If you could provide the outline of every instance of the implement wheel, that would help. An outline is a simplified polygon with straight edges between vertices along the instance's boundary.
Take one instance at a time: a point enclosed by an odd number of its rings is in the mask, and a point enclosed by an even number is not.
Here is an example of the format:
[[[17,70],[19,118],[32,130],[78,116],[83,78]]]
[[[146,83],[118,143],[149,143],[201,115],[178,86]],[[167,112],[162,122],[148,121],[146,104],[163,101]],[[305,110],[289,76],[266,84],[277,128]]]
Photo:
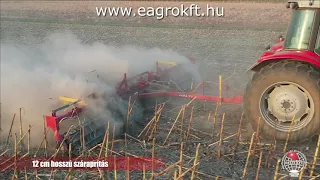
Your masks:
[[[247,87],[244,99],[244,109],[246,117],[252,125],[255,132],[258,126],[259,117],[261,118],[260,123],[260,131],[265,139],[270,139],[274,137],[278,140],[282,141],[287,139],[289,130],[291,132],[289,140],[292,141],[298,141],[307,139],[319,132],[320,126],[320,72],[306,64],[295,61],[281,61],[267,65],[258,72],[255,73]]]

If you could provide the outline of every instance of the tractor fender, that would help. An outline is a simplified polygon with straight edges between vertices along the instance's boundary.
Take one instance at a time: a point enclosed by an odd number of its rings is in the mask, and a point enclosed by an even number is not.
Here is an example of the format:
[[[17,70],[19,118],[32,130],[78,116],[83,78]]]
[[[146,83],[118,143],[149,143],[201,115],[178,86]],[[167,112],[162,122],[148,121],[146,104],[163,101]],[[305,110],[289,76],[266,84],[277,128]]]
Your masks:
[[[273,62],[284,60],[289,60],[303,62],[307,63],[315,67],[317,67],[317,69],[320,69],[320,56],[312,52],[308,51],[292,51],[286,50],[288,51],[279,51],[273,54],[264,55],[259,58],[258,61],[249,68],[248,71],[259,71],[259,69]]]

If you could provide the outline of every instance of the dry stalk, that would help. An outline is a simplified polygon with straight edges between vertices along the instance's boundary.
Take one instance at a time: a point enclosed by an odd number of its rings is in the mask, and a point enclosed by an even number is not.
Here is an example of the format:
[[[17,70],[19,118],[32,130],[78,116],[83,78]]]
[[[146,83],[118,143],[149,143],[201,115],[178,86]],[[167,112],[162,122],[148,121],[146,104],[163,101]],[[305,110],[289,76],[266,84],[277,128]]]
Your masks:
[[[52,167],[51,170],[51,171],[49,179],[55,179],[55,171]],[[37,170],[35,170],[36,175],[37,174]]]
[[[269,170],[270,167],[270,162],[273,152],[273,146],[274,148],[273,144],[268,150],[268,155],[266,156],[266,160],[265,165]]]
[[[238,128],[236,141],[233,153],[232,161],[235,162],[235,159],[237,150],[241,136],[241,131],[242,125],[244,114],[244,112],[242,112],[240,119]]]
[[[180,152],[180,157],[179,172],[179,176],[183,175],[182,174],[183,160],[183,143],[181,143]]]
[[[303,179],[304,171],[305,173],[305,168],[302,168],[301,172],[299,174],[299,180],[302,180]],[[310,177],[312,177],[311,175]]]
[[[152,174],[151,179],[154,179],[155,176],[154,171],[154,163],[155,159],[154,161],[155,157],[155,138],[153,138],[152,154]]]
[[[71,160],[72,154],[72,143],[69,143],[69,160]],[[71,173],[71,169],[70,167],[70,171]]]
[[[276,149],[276,138],[277,128],[277,124],[276,122],[274,129],[273,142],[274,142],[270,148],[266,162],[266,165],[269,170],[270,168],[270,161],[272,157],[272,156],[274,153]]]
[[[113,155],[114,159],[113,157],[114,161],[114,179],[117,180],[117,170],[116,163],[117,165],[116,161],[116,157],[114,156]]]
[[[126,159],[127,155],[127,133],[125,133],[125,143],[124,141],[125,145],[125,148],[124,146],[125,151],[124,154]]]
[[[194,165],[188,169],[184,172],[182,173],[184,174],[178,175],[180,176],[176,178],[179,180],[183,178],[181,177],[184,177],[187,173],[193,169],[194,169],[199,165],[199,161],[196,165]]]
[[[177,162],[169,166],[165,169],[160,172],[156,175],[158,177],[168,172],[168,171],[176,166],[179,166],[180,168],[180,161]]]
[[[262,159],[263,151],[260,151],[259,161],[256,175],[256,180],[259,180],[259,172],[261,167]]]
[[[35,174],[36,180],[40,179],[39,178],[39,175],[37,170],[36,169]],[[53,178],[54,178],[55,173],[54,171]]]
[[[110,129],[109,131],[110,127],[110,122],[108,122],[106,134],[107,134],[106,137],[105,152],[105,157],[108,157],[109,141],[109,133]]]
[[[30,150],[31,144],[30,146],[31,140],[31,127],[33,126],[29,125],[28,134],[28,143],[27,154],[31,153],[30,152]]]
[[[191,92],[193,90],[194,82],[194,78],[192,78],[191,83],[191,87],[190,85]]]
[[[68,138],[71,128],[73,128],[73,125],[71,125],[63,139],[59,145],[60,146],[56,149],[55,153],[47,160],[50,160],[55,157],[56,157],[56,156],[60,150],[63,144],[63,143],[66,139],[67,136]]]
[[[318,139],[317,146],[315,152],[313,161],[312,166],[310,173],[310,175],[308,176],[312,177],[313,175],[316,164],[318,157],[319,150],[320,144],[320,136],[319,134]]]
[[[275,171],[274,180],[277,180],[278,174],[280,163],[281,160],[279,159],[278,158]]]
[[[172,131],[176,124],[178,119],[179,119],[181,113],[182,113],[184,106],[180,109],[180,110],[171,128],[163,144],[163,146],[166,142]]]
[[[198,132],[205,135],[211,136],[213,134],[205,132],[191,127],[190,129],[196,132]]]
[[[101,147],[100,145],[100,150],[98,158],[100,158],[102,154],[103,150],[103,149],[105,146],[105,144],[107,136],[107,132],[106,131],[104,137]],[[109,126],[109,123],[108,124]],[[107,129],[108,129],[108,128],[107,127]]]
[[[255,154],[257,143],[260,143],[259,138],[260,140],[260,133],[259,135],[260,131],[261,117],[259,117],[258,122],[258,124],[256,132],[256,136],[253,146],[252,156],[255,156]]]
[[[191,110],[191,114],[189,120],[189,122],[187,131],[186,140],[184,141],[187,141],[189,137],[190,131],[191,126],[193,118],[194,106],[193,106]]]
[[[186,107],[185,104],[183,107],[181,120],[181,124],[180,128],[181,126],[180,130],[181,128],[180,135],[180,142],[183,142],[185,134],[184,131],[183,127],[184,129],[184,120]]]
[[[12,135],[12,130],[15,119],[16,114],[14,114],[13,117],[13,119],[12,119],[10,128],[7,139],[6,144],[6,148],[8,148],[9,142],[9,140]]]
[[[177,180],[178,175],[176,174],[178,174],[176,169],[174,172],[174,180]]]
[[[19,117],[20,121],[20,139],[22,139],[23,130],[22,117],[22,108],[23,110],[22,106],[19,110],[20,118]],[[23,143],[20,143],[19,148],[21,152],[23,145],[24,147]]]
[[[6,150],[0,154],[0,157],[4,156],[9,150],[8,149]],[[0,165],[1,165],[1,164],[0,163]]]
[[[83,121],[81,126],[82,130],[82,134],[81,132],[82,137],[81,135],[82,139],[81,137],[82,149],[82,154],[84,155],[86,151],[85,136],[84,126],[84,122]]]
[[[196,166],[198,162],[198,157],[199,153],[200,143],[197,145],[196,152],[193,165],[195,167],[192,169],[191,180],[193,180],[195,178],[196,174]]]
[[[237,135],[238,134],[233,134],[228,136],[224,138],[223,138],[222,142],[231,138]],[[208,145],[208,147],[210,147],[220,143],[220,139],[219,141],[217,141],[213,143]]]
[[[115,139],[114,141],[115,135],[115,125],[113,128],[112,140],[111,145],[111,154],[114,154],[112,152],[114,148],[114,143]]]
[[[45,140],[45,137],[43,137],[42,141],[39,146],[38,145],[37,151],[36,151],[34,156],[36,156],[40,149]],[[49,129],[48,130],[47,128],[46,133],[48,133]]]
[[[132,108],[131,107],[131,106],[133,107],[133,105],[132,105],[131,104],[131,95],[129,98],[127,112],[126,120],[125,127],[125,133],[129,132],[128,131],[128,125],[131,113]]]
[[[256,145],[261,146],[271,146],[269,147],[273,146],[273,144],[267,143],[256,143]],[[240,145],[248,145],[251,143],[245,142],[239,142]],[[258,150],[257,149],[257,151],[258,151]]]
[[[24,172],[25,176],[24,177],[25,180],[28,180],[28,176],[26,167],[25,166]]]
[[[71,161],[72,149],[72,143],[69,143],[69,149],[68,147],[69,151],[68,150],[69,157],[69,161]],[[68,173],[65,177],[65,179],[68,179],[66,178],[71,179],[71,175],[72,169],[70,166]]]
[[[220,100],[219,105],[223,104],[222,103],[222,77],[220,74],[219,79],[219,98]]]
[[[126,171],[126,180],[129,180],[130,178],[130,173],[129,166],[130,168],[129,161],[129,157],[126,157],[126,163],[127,161],[126,166],[127,164]]]
[[[138,136],[138,139],[147,129],[149,131],[150,126],[153,122],[154,121],[156,120],[156,116],[154,116],[144,128],[140,133]],[[161,109],[157,109],[159,110],[155,113],[157,114],[161,112],[163,110]]]
[[[195,97],[187,103],[186,106],[187,107],[197,98]]]
[[[212,136],[213,138],[214,134],[214,133],[216,121],[218,114],[219,102],[218,104],[217,102],[216,107],[213,120]]]
[[[31,126],[29,126],[29,128],[27,132],[26,132],[21,136],[22,138],[21,137],[17,143],[17,145],[21,145],[19,144],[22,143],[23,140],[28,133],[29,135],[29,132],[31,128]]]
[[[207,177],[212,179],[212,178],[216,177],[215,176],[208,174],[205,173],[200,171],[195,170],[194,172],[197,174],[200,174]],[[184,170],[187,170],[189,168],[183,167]],[[175,166],[179,167],[179,162],[179,160],[178,163],[177,161],[178,165]]]
[[[47,138],[47,134],[46,121],[44,116],[43,119],[44,120],[43,123],[44,132],[43,130],[44,136],[44,148],[45,156],[47,156],[47,147],[48,143]]]
[[[221,158],[221,154],[222,148],[221,150],[222,146],[223,138],[224,125],[225,117],[225,113],[223,113],[221,125],[220,136],[219,144],[218,149],[218,158]]]
[[[154,127],[153,127],[151,135],[149,136],[149,140],[151,140],[151,138],[156,136],[157,126],[159,120],[161,116],[161,113],[163,109],[161,106],[158,108],[161,108],[161,110],[157,116],[157,117],[155,121]]]
[[[161,116],[161,114],[165,104],[159,106],[159,110],[160,111],[156,110],[157,114],[155,114],[154,118],[155,116],[155,118],[152,130],[151,130],[148,140],[150,140],[154,137],[156,133],[157,127],[158,122]],[[146,134],[148,134],[149,130],[151,129],[151,125],[150,125],[148,130]]]
[[[211,117],[211,112],[212,114],[211,110],[208,115],[208,119],[206,120],[210,121]]]
[[[15,157],[14,164],[15,168],[14,169],[14,173],[13,177],[17,176],[16,175],[17,167],[17,158],[18,154],[17,149],[18,148],[17,145],[18,147],[17,140],[17,135],[15,132],[15,134],[14,145],[15,143],[14,148]]]
[[[0,165],[4,165],[8,164],[8,161],[9,163],[12,159],[14,162],[7,166],[7,167],[1,170],[5,170],[3,171],[7,170],[12,167],[12,165],[16,164],[14,163],[16,158],[16,155],[15,155],[13,156],[12,156],[6,160],[2,162],[1,163]]]
[[[201,86],[203,85],[203,82],[199,83],[190,93],[195,93],[195,89],[196,90]]]
[[[152,136],[152,130],[153,130],[155,125],[154,121],[156,121],[158,116],[156,115],[158,115],[157,106],[155,106],[155,108],[156,110],[154,115],[150,122],[150,124],[149,122],[147,126],[148,126],[146,133],[145,132],[145,136],[147,136],[149,134],[149,138]],[[147,139],[149,140],[151,139]],[[150,135],[149,133],[150,132]]]
[[[155,105],[155,112],[154,110],[155,114],[155,116],[158,108],[158,102],[156,100]]]
[[[320,178],[320,174],[316,176],[311,178],[310,180],[317,180],[315,179]]]
[[[247,157],[245,166],[242,178],[242,180],[244,180],[246,175],[248,165],[251,154],[251,148],[252,150],[253,141],[256,133],[255,131],[252,135],[249,148]]]
[[[189,136],[191,136],[196,139],[199,140],[201,140],[201,138],[200,138],[195,135],[190,133]],[[171,131],[169,129],[161,128],[159,128],[159,129],[167,131]],[[176,127],[176,130],[180,131],[182,130],[178,127]],[[190,129],[192,129],[191,127]],[[179,142],[178,144],[180,144]]]
[[[11,180],[19,179],[17,177],[17,171],[18,170],[14,169],[14,172],[11,178]]]
[[[145,162],[143,165],[143,180],[146,180],[146,171]]]
[[[294,123],[295,115],[294,115],[292,119],[292,122],[291,122],[289,131],[287,135],[287,136],[284,148],[283,149],[284,154],[286,152],[288,143],[292,129]]]

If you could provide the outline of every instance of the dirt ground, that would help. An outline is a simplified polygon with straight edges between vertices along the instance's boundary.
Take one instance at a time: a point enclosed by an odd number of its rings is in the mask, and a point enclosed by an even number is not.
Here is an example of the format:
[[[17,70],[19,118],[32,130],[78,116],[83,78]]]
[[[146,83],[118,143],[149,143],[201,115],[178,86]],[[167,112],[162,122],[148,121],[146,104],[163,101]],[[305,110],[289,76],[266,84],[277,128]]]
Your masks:
[[[44,42],[46,37],[52,33],[70,31],[86,43],[101,42],[118,46],[127,45],[134,45],[152,48],[170,49],[184,55],[192,56],[197,59],[204,80],[218,82],[218,76],[221,75],[231,88],[229,95],[242,95],[250,76],[246,71],[264,51],[264,47],[275,42],[280,34],[284,34],[291,13],[285,8],[285,4],[261,3],[210,3],[210,5],[225,8],[225,17],[166,17],[160,21],[150,17],[146,18],[136,17],[97,17],[95,8],[103,6],[126,7],[131,6],[136,9],[141,6],[166,7],[178,6],[183,2],[125,2],[121,1],[104,2],[94,1],[90,2],[60,1],[23,1],[15,2],[1,1],[1,43],[38,45]],[[198,168],[199,172],[198,179],[213,179],[218,176],[224,179],[241,179],[246,160],[248,146],[240,146],[234,163],[231,156],[236,139],[231,138],[223,143],[223,150],[224,158],[218,160],[216,146],[207,146],[219,140],[219,136],[222,114],[226,112],[224,137],[232,135],[237,131],[242,111],[241,105],[225,105],[220,109],[215,130],[212,130],[212,118],[208,121],[209,110],[214,112],[215,106],[207,102],[206,111],[202,113],[203,103],[198,103],[198,112],[193,123],[192,137],[188,141],[184,154],[186,167],[191,167],[197,144],[201,143],[199,159],[200,164]],[[162,130],[158,131],[156,142],[158,143],[156,156],[167,160],[168,165],[179,161],[180,139],[180,131],[176,130],[169,139],[171,146],[161,146],[164,139],[168,133],[174,120],[174,115],[166,113],[159,123]],[[150,156],[150,142],[146,142],[148,146],[141,150],[142,143],[129,138],[126,148],[122,142],[117,143],[115,149],[138,155]],[[259,179],[264,180],[272,179],[275,173],[276,157],[283,157],[282,149],[283,145],[279,144],[270,161],[271,165],[268,168],[264,161],[259,173]],[[315,142],[307,142],[303,144],[289,144],[288,149],[292,148],[304,152],[308,160],[312,161],[315,148]],[[255,163],[249,165],[246,179],[254,179],[256,175],[259,156],[255,154]],[[247,142],[250,138],[253,129],[244,121],[242,142]],[[132,179],[141,179],[141,172],[130,172]],[[169,179],[173,177],[173,171],[156,179]],[[89,178],[90,173],[85,174],[80,172],[79,179]],[[195,2],[201,7],[205,7],[207,3],[201,2]],[[215,95],[218,91],[217,87],[209,92]],[[124,177],[124,173],[119,172],[119,178]],[[265,150],[264,157],[271,151]],[[284,175],[288,174],[285,170],[281,170]],[[9,172],[2,176],[10,176]],[[66,174],[61,173],[61,179]],[[187,6],[192,3],[183,3]],[[315,173],[320,173],[318,168]],[[185,177],[190,177],[189,172]]]

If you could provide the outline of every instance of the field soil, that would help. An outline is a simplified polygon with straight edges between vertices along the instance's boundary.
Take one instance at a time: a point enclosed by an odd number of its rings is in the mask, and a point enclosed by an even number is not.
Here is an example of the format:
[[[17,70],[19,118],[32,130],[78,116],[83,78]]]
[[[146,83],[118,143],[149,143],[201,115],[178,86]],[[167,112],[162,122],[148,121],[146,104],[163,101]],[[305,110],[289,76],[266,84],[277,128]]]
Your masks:
[[[266,46],[278,41],[278,36],[285,33],[291,14],[284,4],[266,3],[232,3],[212,2],[208,3],[214,7],[224,8],[225,17],[165,17],[161,21],[153,17],[98,17],[96,13],[96,7],[132,7],[136,10],[140,7],[173,7],[182,4],[189,6],[192,2],[170,2],[96,1],[1,1],[1,44],[20,44],[37,46],[45,42],[47,36],[53,33],[59,33],[70,32],[75,35],[84,43],[101,42],[115,46],[123,46],[128,45],[152,48],[169,49],[184,55],[196,58],[203,80],[217,82],[221,74],[224,82],[231,86],[227,96],[242,95],[252,73],[246,71],[263,52]],[[248,145],[242,145],[237,148],[239,153],[233,162],[232,157],[233,150],[236,139],[234,135],[237,131],[242,111],[242,105],[223,105],[219,110],[214,131],[212,123],[216,105],[211,103],[195,102],[197,108],[192,125],[192,135],[185,148],[184,155],[185,167],[190,168],[193,162],[197,144],[201,142],[199,159],[198,174],[198,179],[213,179],[218,176],[224,179],[241,179],[246,160]],[[156,141],[157,145],[156,156],[165,160],[168,165],[179,161],[180,139],[180,131],[175,129],[169,139],[168,145],[162,145],[171,127],[180,108],[178,106],[175,111],[167,108],[160,121]],[[265,180],[273,179],[275,173],[276,159],[283,156],[283,144],[278,143],[275,151],[271,151],[268,145],[259,147],[263,150],[263,159],[258,179]],[[128,138],[126,144],[121,141],[116,143],[115,152],[129,152],[136,155],[146,156],[151,155],[152,141],[143,142]],[[316,143],[311,141],[299,144],[289,143],[288,149],[294,149],[302,151],[311,163],[313,159]],[[221,128],[222,114],[225,112],[224,137],[233,136],[223,142],[222,150],[224,157],[219,159],[217,153],[217,145],[210,146],[208,145],[218,141]],[[246,179],[256,179],[259,154],[255,154],[249,164]],[[242,130],[241,142],[249,142],[253,130],[244,119]],[[84,179],[94,175],[89,173],[77,172],[76,177]],[[169,171],[168,173],[155,179],[172,179],[174,171]],[[130,172],[131,179],[141,179],[142,172]],[[211,94],[218,94],[218,85],[206,91]],[[1,179],[11,177],[12,171],[1,175]],[[207,2],[193,2],[204,9]],[[62,178],[67,174],[62,172],[56,176]],[[119,172],[119,179],[124,178],[125,173]],[[266,161],[268,153],[270,157],[270,166]],[[288,175],[287,170],[280,170],[283,175]],[[186,177],[191,177],[190,173],[186,173]],[[8,135],[1,135],[4,140]],[[210,110],[212,114],[208,120]],[[317,168],[315,174],[320,173]],[[3,119],[2,122],[11,120]],[[265,143],[273,143],[269,141]]]

